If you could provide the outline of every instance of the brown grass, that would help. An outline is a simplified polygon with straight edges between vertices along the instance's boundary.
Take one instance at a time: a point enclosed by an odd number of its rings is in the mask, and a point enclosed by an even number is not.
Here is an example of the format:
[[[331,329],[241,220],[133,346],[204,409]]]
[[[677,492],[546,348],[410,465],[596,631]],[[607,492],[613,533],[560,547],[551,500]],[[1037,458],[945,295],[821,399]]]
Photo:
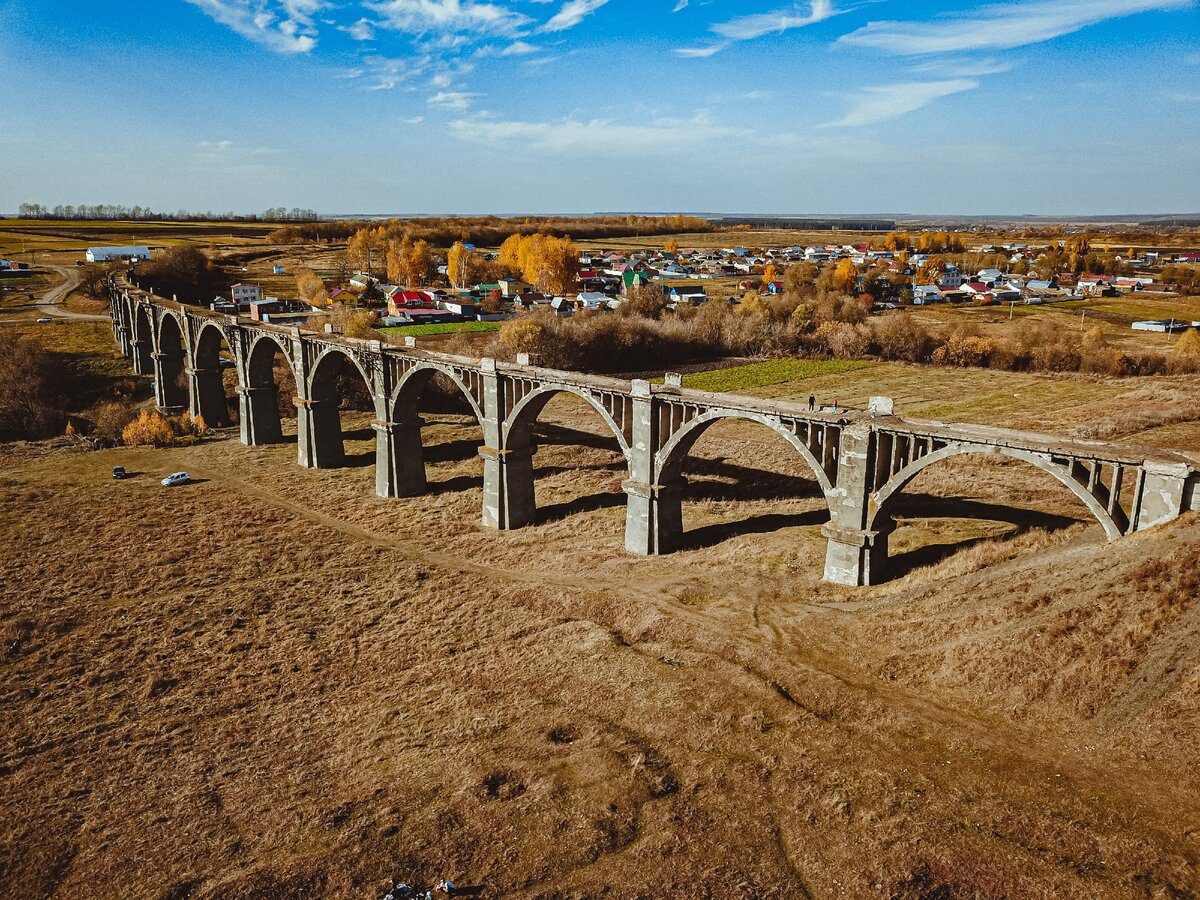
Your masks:
[[[1200,524],[1192,522],[1107,547],[1094,526],[1042,529],[1040,516],[1083,514],[1019,470],[931,468],[911,490],[939,505],[931,519],[905,512],[913,536],[900,554],[980,534],[993,535],[897,582],[862,593],[821,585],[820,499],[784,443],[761,430],[722,422],[697,444],[685,512],[693,549],[653,560],[623,554],[622,459],[586,408],[561,398],[546,409],[536,457],[542,524],[502,535],[480,529],[478,429],[456,415],[427,414],[431,496],[393,502],[373,498],[370,466],[321,472],[297,469],[294,445],[247,449],[228,439],[182,448],[85,453],[46,445],[11,445],[3,451],[0,517],[4,675],[0,697],[0,788],[8,811],[0,830],[0,895],[367,897],[391,876],[482,885],[486,896],[883,897],[1186,897],[1197,888],[1197,774],[1187,762],[1200,732],[1195,607],[1185,600]],[[1003,501],[1030,509],[967,527],[984,503]],[[181,468],[202,480],[186,489],[160,489],[156,477]],[[1133,672],[1096,665],[1113,657],[1116,641]],[[115,463],[142,474],[124,483],[106,477]],[[352,430],[351,455],[372,446]]]

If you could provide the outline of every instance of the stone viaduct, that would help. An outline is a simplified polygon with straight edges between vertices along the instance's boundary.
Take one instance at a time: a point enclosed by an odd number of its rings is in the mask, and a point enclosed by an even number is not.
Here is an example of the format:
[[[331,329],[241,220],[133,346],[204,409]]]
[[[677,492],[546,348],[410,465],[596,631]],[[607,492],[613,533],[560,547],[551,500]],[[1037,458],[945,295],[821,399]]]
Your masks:
[[[631,554],[669,553],[681,544],[683,467],[692,446],[711,424],[728,418],[757,422],[778,434],[808,466],[827,503],[825,580],[851,586],[879,583],[886,571],[894,499],[924,468],[961,454],[991,454],[1026,462],[1059,481],[1085,505],[1112,541],[1200,508],[1200,461],[1171,451],[1145,453],[1107,443],[1071,441],[1043,435],[972,426],[955,426],[852,411],[809,410],[803,405],[682,389],[677,377],[668,376],[666,385],[550,370],[526,364],[464,358],[383,344],[313,333],[187,307],[118,285],[110,298],[114,334],[138,374],[154,375],[156,403],[164,412],[202,414],[210,425],[229,425],[220,355],[224,344],[236,370],[241,440],[249,446],[283,441],[273,369],[277,356],[290,365],[296,385],[298,463],[311,468],[341,467],[344,457],[336,378],[345,366],[358,370],[373,396],[376,439],[376,493],[382,497],[415,496],[427,488],[418,401],[434,376],[443,375],[460,391],[483,432],[483,526],[512,530],[535,521],[533,425],[548,402],[559,393],[573,394],[590,405],[612,433],[627,463],[625,547]]]

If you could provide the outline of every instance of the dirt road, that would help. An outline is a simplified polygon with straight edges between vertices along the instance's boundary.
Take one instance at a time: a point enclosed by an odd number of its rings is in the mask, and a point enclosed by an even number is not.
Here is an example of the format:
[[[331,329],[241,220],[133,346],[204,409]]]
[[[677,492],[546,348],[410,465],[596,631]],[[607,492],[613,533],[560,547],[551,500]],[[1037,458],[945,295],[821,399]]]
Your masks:
[[[56,272],[63,277],[62,282],[46,289],[34,303],[11,307],[2,311],[6,314],[13,314],[31,312],[52,317],[88,321],[107,321],[108,317],[101,314],[78,313],[60,306],[80,284],[81,275],[77,267],[48,264],[42,264],[41,268]]]

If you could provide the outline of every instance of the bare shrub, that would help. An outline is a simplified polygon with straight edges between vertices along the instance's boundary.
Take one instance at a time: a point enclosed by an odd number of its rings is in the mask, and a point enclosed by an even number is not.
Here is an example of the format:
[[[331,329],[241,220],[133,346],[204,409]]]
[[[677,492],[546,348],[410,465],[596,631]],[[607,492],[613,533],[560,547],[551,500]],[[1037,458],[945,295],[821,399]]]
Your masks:
[[[872,336],[880,354],[884,359],[912,362],[919,362],[928,358],[932,341],[927,331],[907,314],[898,313],[877,318],[872,324]]]
[[[65,422],[50,353],[33,337],[21,337],[10,342],[0,356],[0,439],[36,439],[60,433]]]

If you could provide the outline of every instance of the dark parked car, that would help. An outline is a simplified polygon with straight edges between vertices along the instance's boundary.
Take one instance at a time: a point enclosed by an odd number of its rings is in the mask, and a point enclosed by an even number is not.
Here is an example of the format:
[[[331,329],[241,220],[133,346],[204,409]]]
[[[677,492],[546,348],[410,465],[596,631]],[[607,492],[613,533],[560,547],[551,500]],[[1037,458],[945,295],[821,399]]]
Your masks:
[[[123,466],[115,466],[112,470],[112,477],[115,479],[120,480],[125,478],[127,473]]]

